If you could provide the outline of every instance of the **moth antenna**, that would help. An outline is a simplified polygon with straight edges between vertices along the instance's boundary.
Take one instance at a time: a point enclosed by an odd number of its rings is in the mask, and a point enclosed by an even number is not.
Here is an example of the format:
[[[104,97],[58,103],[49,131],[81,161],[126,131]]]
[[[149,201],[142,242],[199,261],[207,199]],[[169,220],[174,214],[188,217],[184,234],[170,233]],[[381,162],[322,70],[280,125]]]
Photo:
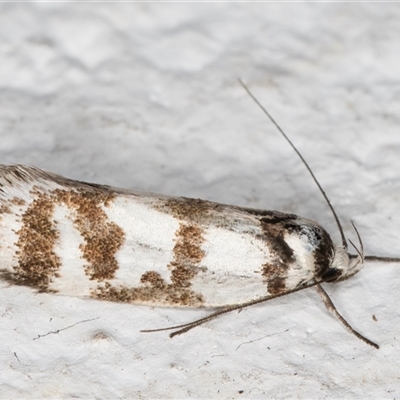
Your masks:
[[[333,215],[339,230],[344,248],[347,250],[347,243],[341,224],[337,215],[329,199],[316,177],[308,164],[302,155],[289,138],[284,132],[282,128],[278,124],[266,109],[258,100],[239,77],[239,81],[248,94],[275,126],[282,135],[297,154],[308,171],[321,192]]]

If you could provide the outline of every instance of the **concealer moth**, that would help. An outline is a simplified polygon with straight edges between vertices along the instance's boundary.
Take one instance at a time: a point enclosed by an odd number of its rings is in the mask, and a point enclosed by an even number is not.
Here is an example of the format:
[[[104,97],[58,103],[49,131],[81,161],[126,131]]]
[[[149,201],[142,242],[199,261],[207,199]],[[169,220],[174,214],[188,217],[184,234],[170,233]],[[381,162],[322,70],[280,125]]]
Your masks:
[[[353,329],[337,311],[321,284],[339,282],[352,276],[361,270],[365,258],[361,239],[356,229],[360,244],[357,256],[348,255],[346,241],[337,216],[326,195],[306,162],[285,134],[242,82],[246,91],[262,109],[297,153],[312,176],[332,211],[342,236],[342,245],[334,245],[329,235],[318,223],[293,214],[226,205],[209,201],[139,192],[72,180],[34,167],[19,165],[0,165],[0,279],[11,284],[29,286],[37,291],[125,303],[155,306],[178,307],[220,308],[217,312],[188,324],[149,331],[175,329],[171,337],[185,332],[222,314],[312,287],[316,288],[328,309],[357,337],[373,347],[380,347]],[[369,257],[376,260],[395,261],[400,259]]]

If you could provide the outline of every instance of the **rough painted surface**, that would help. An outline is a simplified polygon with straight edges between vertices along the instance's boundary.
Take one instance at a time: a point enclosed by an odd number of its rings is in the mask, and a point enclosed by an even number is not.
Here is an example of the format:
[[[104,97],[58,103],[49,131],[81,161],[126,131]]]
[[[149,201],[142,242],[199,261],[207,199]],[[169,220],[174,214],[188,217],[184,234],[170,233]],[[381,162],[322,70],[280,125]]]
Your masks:
[[[306,157],[336,208],[348,237],[355,239],[350,220],[354,220],[362,236],[367,254],[399,255],[400,197],[398,67],[399,61],[399,10],[396,4],[291,4],[287,3],[249,4],[149,4],[5,3],[0,6],[0,152],[2,164],[21,163],[40,167],[75,179],[179,196],[184,196],[261,209],[267,208],[300,215],[319,222],[337,242],[339,237],[331,215],[299,160],[240,87],[237,77],[248,83]],[[353,338],[326,311],[318,296],[311,290],[221,318],[171,341],[166,333],[142,334],[138,330],[188,322],[207,313],[203,310],[152,308],[63,297],[45,293],[32,296],[31,288],[3,285],[0,291],[0,385],[2,398],[127,398],[199,398],[394,398],[399,391],[399,267],[370,264],[350,280],[327,288],[340,312],[359,330],[382,346],[378,351]],[[59,248],[59,255],[75,257],[71,249]],[[73,280],[79,288],[84,273]],[[57,211],[61,217],[68,211],[61,207]],[[156,284],[157,276],[145,277]],[[146,253],[139,245],[134,251]]]

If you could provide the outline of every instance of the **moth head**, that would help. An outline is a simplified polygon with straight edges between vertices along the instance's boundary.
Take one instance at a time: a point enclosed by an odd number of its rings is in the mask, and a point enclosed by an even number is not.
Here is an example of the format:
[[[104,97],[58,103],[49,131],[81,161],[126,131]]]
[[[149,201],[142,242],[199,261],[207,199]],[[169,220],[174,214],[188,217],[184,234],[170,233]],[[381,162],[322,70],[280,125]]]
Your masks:
[[[323,280],[327,282],[336,282],[344,280],[351,277],[357,273],[363,268],[364,260],[364,256],[363,252],[358,252],[358,256],[350,258],[346,248],[343,246],[336,246],[334,252],[334,256],[330,268],[326,271],[322,277]]]

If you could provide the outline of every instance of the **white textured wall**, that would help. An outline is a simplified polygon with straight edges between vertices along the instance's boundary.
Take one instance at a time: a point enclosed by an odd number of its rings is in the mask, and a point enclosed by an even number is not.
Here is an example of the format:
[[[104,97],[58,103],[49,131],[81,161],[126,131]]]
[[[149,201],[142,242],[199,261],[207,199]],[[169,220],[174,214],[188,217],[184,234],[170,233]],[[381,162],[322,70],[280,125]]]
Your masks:
[[[300,161],[238,84],[237,77],[244,79],[296,143],[316,173],[341,218],[347,235],[354,240],[351,219],[358,225],[368,254],[400,255],[400,10],[397,4],[227,3],[130,3],[4,3],[0,7],[0,162],[32,164],[73,178],[162,193],[198,197],[233,204],[292,212],[319,221],[337,240],[339,236],[331,215]],[[400,390],[400,293],[400,265],[369,264],[353,279],[327,288],[339,310],[355,327],[382,346],[378,352],[351,336],[326,310],[313,289],[228,315],[171,340],[166,333],[144,334],[138,330],[188,322],[208,313],[204,310],[160,309],[37,294],[27,288],[0,286],[0,398],[395,398]],[[40,334],[62,330],[36,340]]]

